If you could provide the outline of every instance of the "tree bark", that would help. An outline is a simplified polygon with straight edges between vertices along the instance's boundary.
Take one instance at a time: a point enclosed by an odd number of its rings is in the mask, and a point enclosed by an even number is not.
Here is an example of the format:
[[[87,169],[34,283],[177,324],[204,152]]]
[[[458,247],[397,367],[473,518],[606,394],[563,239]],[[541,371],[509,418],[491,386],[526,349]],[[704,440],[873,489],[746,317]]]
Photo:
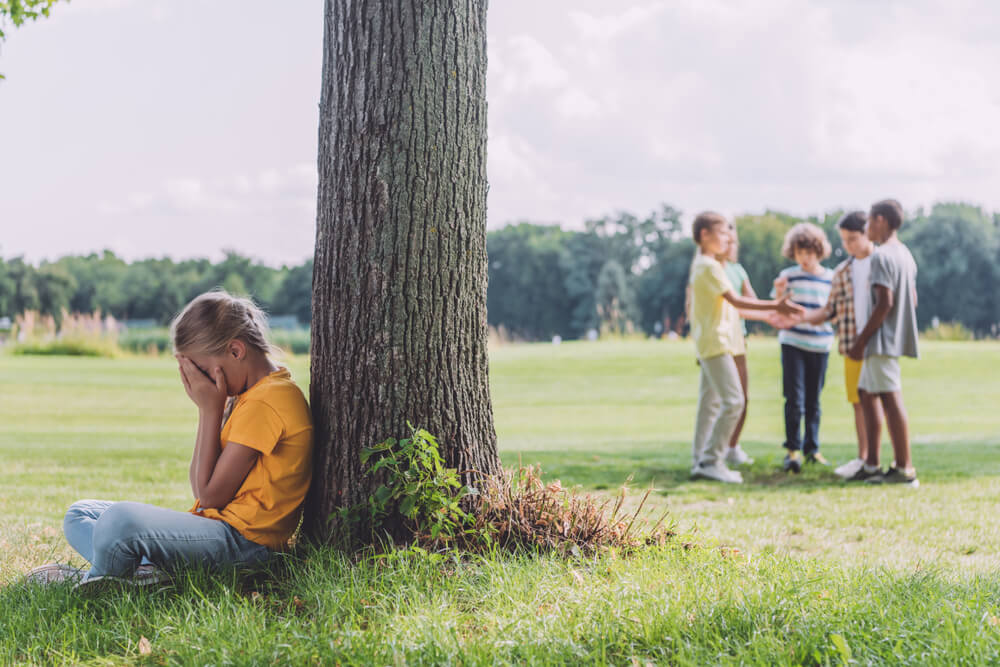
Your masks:
[[[359,503],[371,492],[375,481],[361,472],[359,450],[391,437],[407,437],[407,420],[437,435],[446,464],[461,471],[466,484],[476,479],[473,470],[492,475],[499,468],[488,381],[486,298],[486,0],[327,0],[319,135],[317,228],[312,302],[311,399],[315,431],[314,476],[305,511],[305,531],[314,538],[327,539],[338,529],[335,509]]]

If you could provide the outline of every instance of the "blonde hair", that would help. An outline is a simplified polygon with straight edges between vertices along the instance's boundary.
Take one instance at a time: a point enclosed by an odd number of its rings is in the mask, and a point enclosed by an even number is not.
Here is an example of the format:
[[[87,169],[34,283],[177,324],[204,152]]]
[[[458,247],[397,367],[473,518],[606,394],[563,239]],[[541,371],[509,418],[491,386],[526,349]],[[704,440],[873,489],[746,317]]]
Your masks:
[[[173,321],[170,328],[175,353],[193,352],[213,356],[225,354],[230,343],[235,340],[240,340],[248,346],[268,356],[276,356],[280,351],[268,341],[269,329],[265,314],[251,299],[236,297],[221,289],[204,293],[192,300]]]
[[[798,223],[787,232],[783,242],[782,251],[782,256],[793,261],[795,260],[794,253],[796,249],[802,249],[814,252],[820,260],[826,259],[832,253],[832,247],[822,229],[813,223]]]

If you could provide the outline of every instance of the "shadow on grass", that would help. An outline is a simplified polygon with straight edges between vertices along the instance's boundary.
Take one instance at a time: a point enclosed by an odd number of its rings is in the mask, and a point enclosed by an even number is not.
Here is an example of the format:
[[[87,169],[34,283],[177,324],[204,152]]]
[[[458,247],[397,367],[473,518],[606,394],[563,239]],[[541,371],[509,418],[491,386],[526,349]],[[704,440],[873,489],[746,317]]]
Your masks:
[[[595,490],[617,490],[631,474],[633,488],[652,486],[666,493],[672,493],[692,484],[703,484],[690,479],[689,444],[676,442],[658,446],[640,445],[629,448],[611,444],[607,449],[551,450],[535,450],[528,452],[505,451],[501,455],[504,465],[540,465],[545,479],[560,479],[564,485],[576,485]],[[922,481],[947,482],[956,480],[1000,475],[1000,444],[979,442],[953,442],[949,443],[920,444],[913,446],[913,457]],[[833,465],[826,467],[807,464],[800,474],[785,473],[781,468],[783,449],[770,454],[757,457],[753,465],[740,467],[745,483],[742,489],[806,492],[848,484],[833,474]],[[883,465],[888,465],[892,455],[890,445],[883,443]]]

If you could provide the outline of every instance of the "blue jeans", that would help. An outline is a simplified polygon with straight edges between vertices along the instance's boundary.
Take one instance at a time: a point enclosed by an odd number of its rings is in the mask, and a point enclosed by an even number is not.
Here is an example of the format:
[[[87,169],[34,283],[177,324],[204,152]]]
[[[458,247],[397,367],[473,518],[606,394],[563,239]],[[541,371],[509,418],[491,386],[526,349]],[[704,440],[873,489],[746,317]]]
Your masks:
[[[819,431],[821,411],[820,402],[820,395],[824,386],[829,353],[807,351],[791,345],[781,344],[781,353],[783,376],[783,390],[785,401],[785,428],[786,438],[783,446],[790,451],[803,450],[806,455],[813,454],[819,450]],[[800,426],[804,416],[805,420],[804,438],[800,436]]]
[[[265,561],[271,556],[272,551],[243,537],[235,528],[222,521],[134,502],[116,502],[97,500],[82,500],[73,504],[66,513],[63,526],[67,542],[93,566],[86,576],[131,576],[139,565],[151,564],[168,571],[187,566],[239,565]]]

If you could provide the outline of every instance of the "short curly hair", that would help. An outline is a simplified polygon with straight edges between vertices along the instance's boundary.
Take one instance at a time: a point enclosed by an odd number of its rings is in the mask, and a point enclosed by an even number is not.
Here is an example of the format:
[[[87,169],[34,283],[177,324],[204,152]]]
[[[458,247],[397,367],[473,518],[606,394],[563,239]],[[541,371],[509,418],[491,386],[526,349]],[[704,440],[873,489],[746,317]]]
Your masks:
[[[782,256],[788,259],[795,261],[795,249],[802,249],[814,252],[820,260],[827,259],[833,250],[830,243],[822,229],[813,223],[797,223],[786,233],[782,247]]]

